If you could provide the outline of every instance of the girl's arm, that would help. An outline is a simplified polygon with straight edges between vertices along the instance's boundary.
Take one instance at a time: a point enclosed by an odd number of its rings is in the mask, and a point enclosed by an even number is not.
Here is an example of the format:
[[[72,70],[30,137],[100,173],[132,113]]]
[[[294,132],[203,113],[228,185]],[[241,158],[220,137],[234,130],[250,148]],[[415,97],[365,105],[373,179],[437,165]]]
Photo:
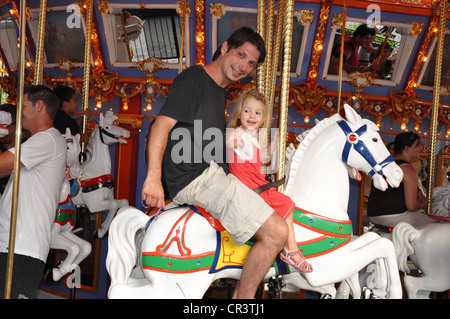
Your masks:
[[[234,149],[238,148],[240,149],[244,148],[244,142],[241,136],[234,131],[230,134],[228,135],[227,140],[227,146],[230,148]]]

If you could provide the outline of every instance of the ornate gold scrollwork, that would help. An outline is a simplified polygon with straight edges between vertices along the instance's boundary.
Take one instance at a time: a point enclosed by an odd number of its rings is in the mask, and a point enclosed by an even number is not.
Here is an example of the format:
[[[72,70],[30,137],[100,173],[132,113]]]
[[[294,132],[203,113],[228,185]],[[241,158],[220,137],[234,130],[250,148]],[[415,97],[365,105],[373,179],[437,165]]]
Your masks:
[[[98,9],[100,13],[106,14],[110,14],[110,12],[108,4],[112,3],[109,1],[100,1],[98,4]]]
[[[224,11],[223,8],[228,6],[221,3],[217,3],[215,4],[211,4],[210,12],[211,20],[212,20],[214,16],[220,19],[221,17],[222,19],[224,15]]]
[[[95,99],[97,102],[108,101],[113,97],[108,97],[114,88],[116,82],[119,77],[119,73],[114,74],[107,70],[101,69],[94,69],[91,75],[92,89],[94,92]]]
[[[311,23],[314,21],[314,14],[313,16],[314,11],[312,10],[307,10],[304,9],[295,11],[297,13],[301,13],[300,19],[298,20],[300,24]]]
[[[380,85],[375,83],[376,80],[366,73],[356,73],[351,75],[347,76],[347,80],[345,82],[351,85],[359,88],[364,87],[369,87],[375,85]]]
[[[294,107],[303,115],[308,116],[312,116],[316,114],[320,108],[323,99],[329,88],[324,88],[319,84],[311,82],[303,83],[294,86],[290,89],[293,93],[294,101]]]

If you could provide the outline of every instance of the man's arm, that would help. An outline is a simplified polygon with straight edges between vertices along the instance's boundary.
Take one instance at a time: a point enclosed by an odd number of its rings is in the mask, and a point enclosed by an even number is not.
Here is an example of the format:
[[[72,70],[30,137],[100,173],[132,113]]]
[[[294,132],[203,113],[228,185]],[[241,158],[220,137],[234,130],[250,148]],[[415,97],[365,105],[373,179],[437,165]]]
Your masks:
[[[2,178],[10,175],[14,168],[15,155],[9,151],[6,151],[0,154],[0,178]],[[21,163],[20,164],[20,168],[21,167],[25,166]]]
[[[166,148],[169,134],[171,130],[178,121],[166,116],[157,116],[157,117],[152,125],[148,142],[148,159],[147,176],[144,182],[142,192],[142,200],[152,207],[156,207],[165,209],[164,191],[161,180],[162,174],[162,164],[164,152]]]

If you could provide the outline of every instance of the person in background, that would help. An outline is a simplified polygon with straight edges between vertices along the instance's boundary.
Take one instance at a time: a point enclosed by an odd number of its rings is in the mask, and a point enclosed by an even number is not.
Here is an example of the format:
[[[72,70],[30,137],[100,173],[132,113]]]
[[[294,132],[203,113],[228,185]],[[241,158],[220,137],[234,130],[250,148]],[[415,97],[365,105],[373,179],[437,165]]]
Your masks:
[[[53,126],[53,121],[58,110],[58,98],[52,90],[44,86],[40,85],[25,88],[23,102],[23,127],[31,133],[31,137],[21,145],[19,190],[17,201],[17,222],[15,233],[14,262],[11,291],[11,298],[34,298],[36,294],[44,269],[50,247],[51,231],[55,216],[55,212],[59,201],[61,187],[65,176],[66,158],[66,144],[64,138]],[[15,161],[15,148],[11,148],[0,154],[0,177],[11,176],[0,200],[0,296],[4,297],[4,292],[8,257],[13,189],[13,172]]]
[[[0,121],[0,154],[15,146],[16,120],[17,107],[12,104],[2,104],[0,107],[0,118],[3,118]],[[4,176],[6,177],[0,178],[0,194],[3,194],[4,189],[9,179],[9,176]],[[28,132],[22,129],[22,143],[25,142],[28,137]]]
[[[83,116],[75,119],[72,117],[76,111],[78,105],[76,92],[73,88],[66,86],[58,86],[53,89],[59,100],[59,108],[58,112],[54,121],[54,127],[59,130],[61,134],[66,134],[66,128],[70,128],[72,136],[80,133],[81,137],[80,142],[87,142],[88,137],[81,133],[81,128]],[[85,112],[88,120],[91,115],[89,108],[87,108]]]
[[[399,165],[404,174],[402,182],[398,188],[394,188],[390,187],[384,192],[372,186],[368,201],[367,213],[371,222],[378,228],[393,227],[401,222],[406,222],[417,228],[428,223],[436,221],[427,215],[425,211],[428,205],[428,200],[418,186],[419,181],[417,171],[411,164],[414,161],[419,159],[420,151],[420,139],[419,135],[413,132],[405,132],[397,135],[394,141],[393,149],[395,162]]]
[[[344,46],[343,69],[347,74],[360,71],[364,68],[363,66],[359,67],[359,48],[362,47],[366,48],[367,50],[371,50],[371,45],[375,36],[375,30],[368,27],[365,23],[356,28],[353,34],[346,35],[344,39]],[[333,46],[328,71],[329,74],[338,74],[339,72],[341,45],[341,40],[339,37]]]

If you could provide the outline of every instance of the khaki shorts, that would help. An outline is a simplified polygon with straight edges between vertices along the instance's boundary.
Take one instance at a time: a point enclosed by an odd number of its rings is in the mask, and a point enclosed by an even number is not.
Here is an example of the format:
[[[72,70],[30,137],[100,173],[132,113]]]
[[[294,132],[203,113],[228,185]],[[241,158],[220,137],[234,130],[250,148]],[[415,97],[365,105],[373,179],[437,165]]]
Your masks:
[[[197,205],[203,208],[220,221],[226,230],[230,233],[237,244],[241,245],[248,241],[274,211],[261,197],[238,180],[234,175],[225,173],[215,162],[211,162],[209,168],[176,195],[173,200],[179,204],[186,204]]]

